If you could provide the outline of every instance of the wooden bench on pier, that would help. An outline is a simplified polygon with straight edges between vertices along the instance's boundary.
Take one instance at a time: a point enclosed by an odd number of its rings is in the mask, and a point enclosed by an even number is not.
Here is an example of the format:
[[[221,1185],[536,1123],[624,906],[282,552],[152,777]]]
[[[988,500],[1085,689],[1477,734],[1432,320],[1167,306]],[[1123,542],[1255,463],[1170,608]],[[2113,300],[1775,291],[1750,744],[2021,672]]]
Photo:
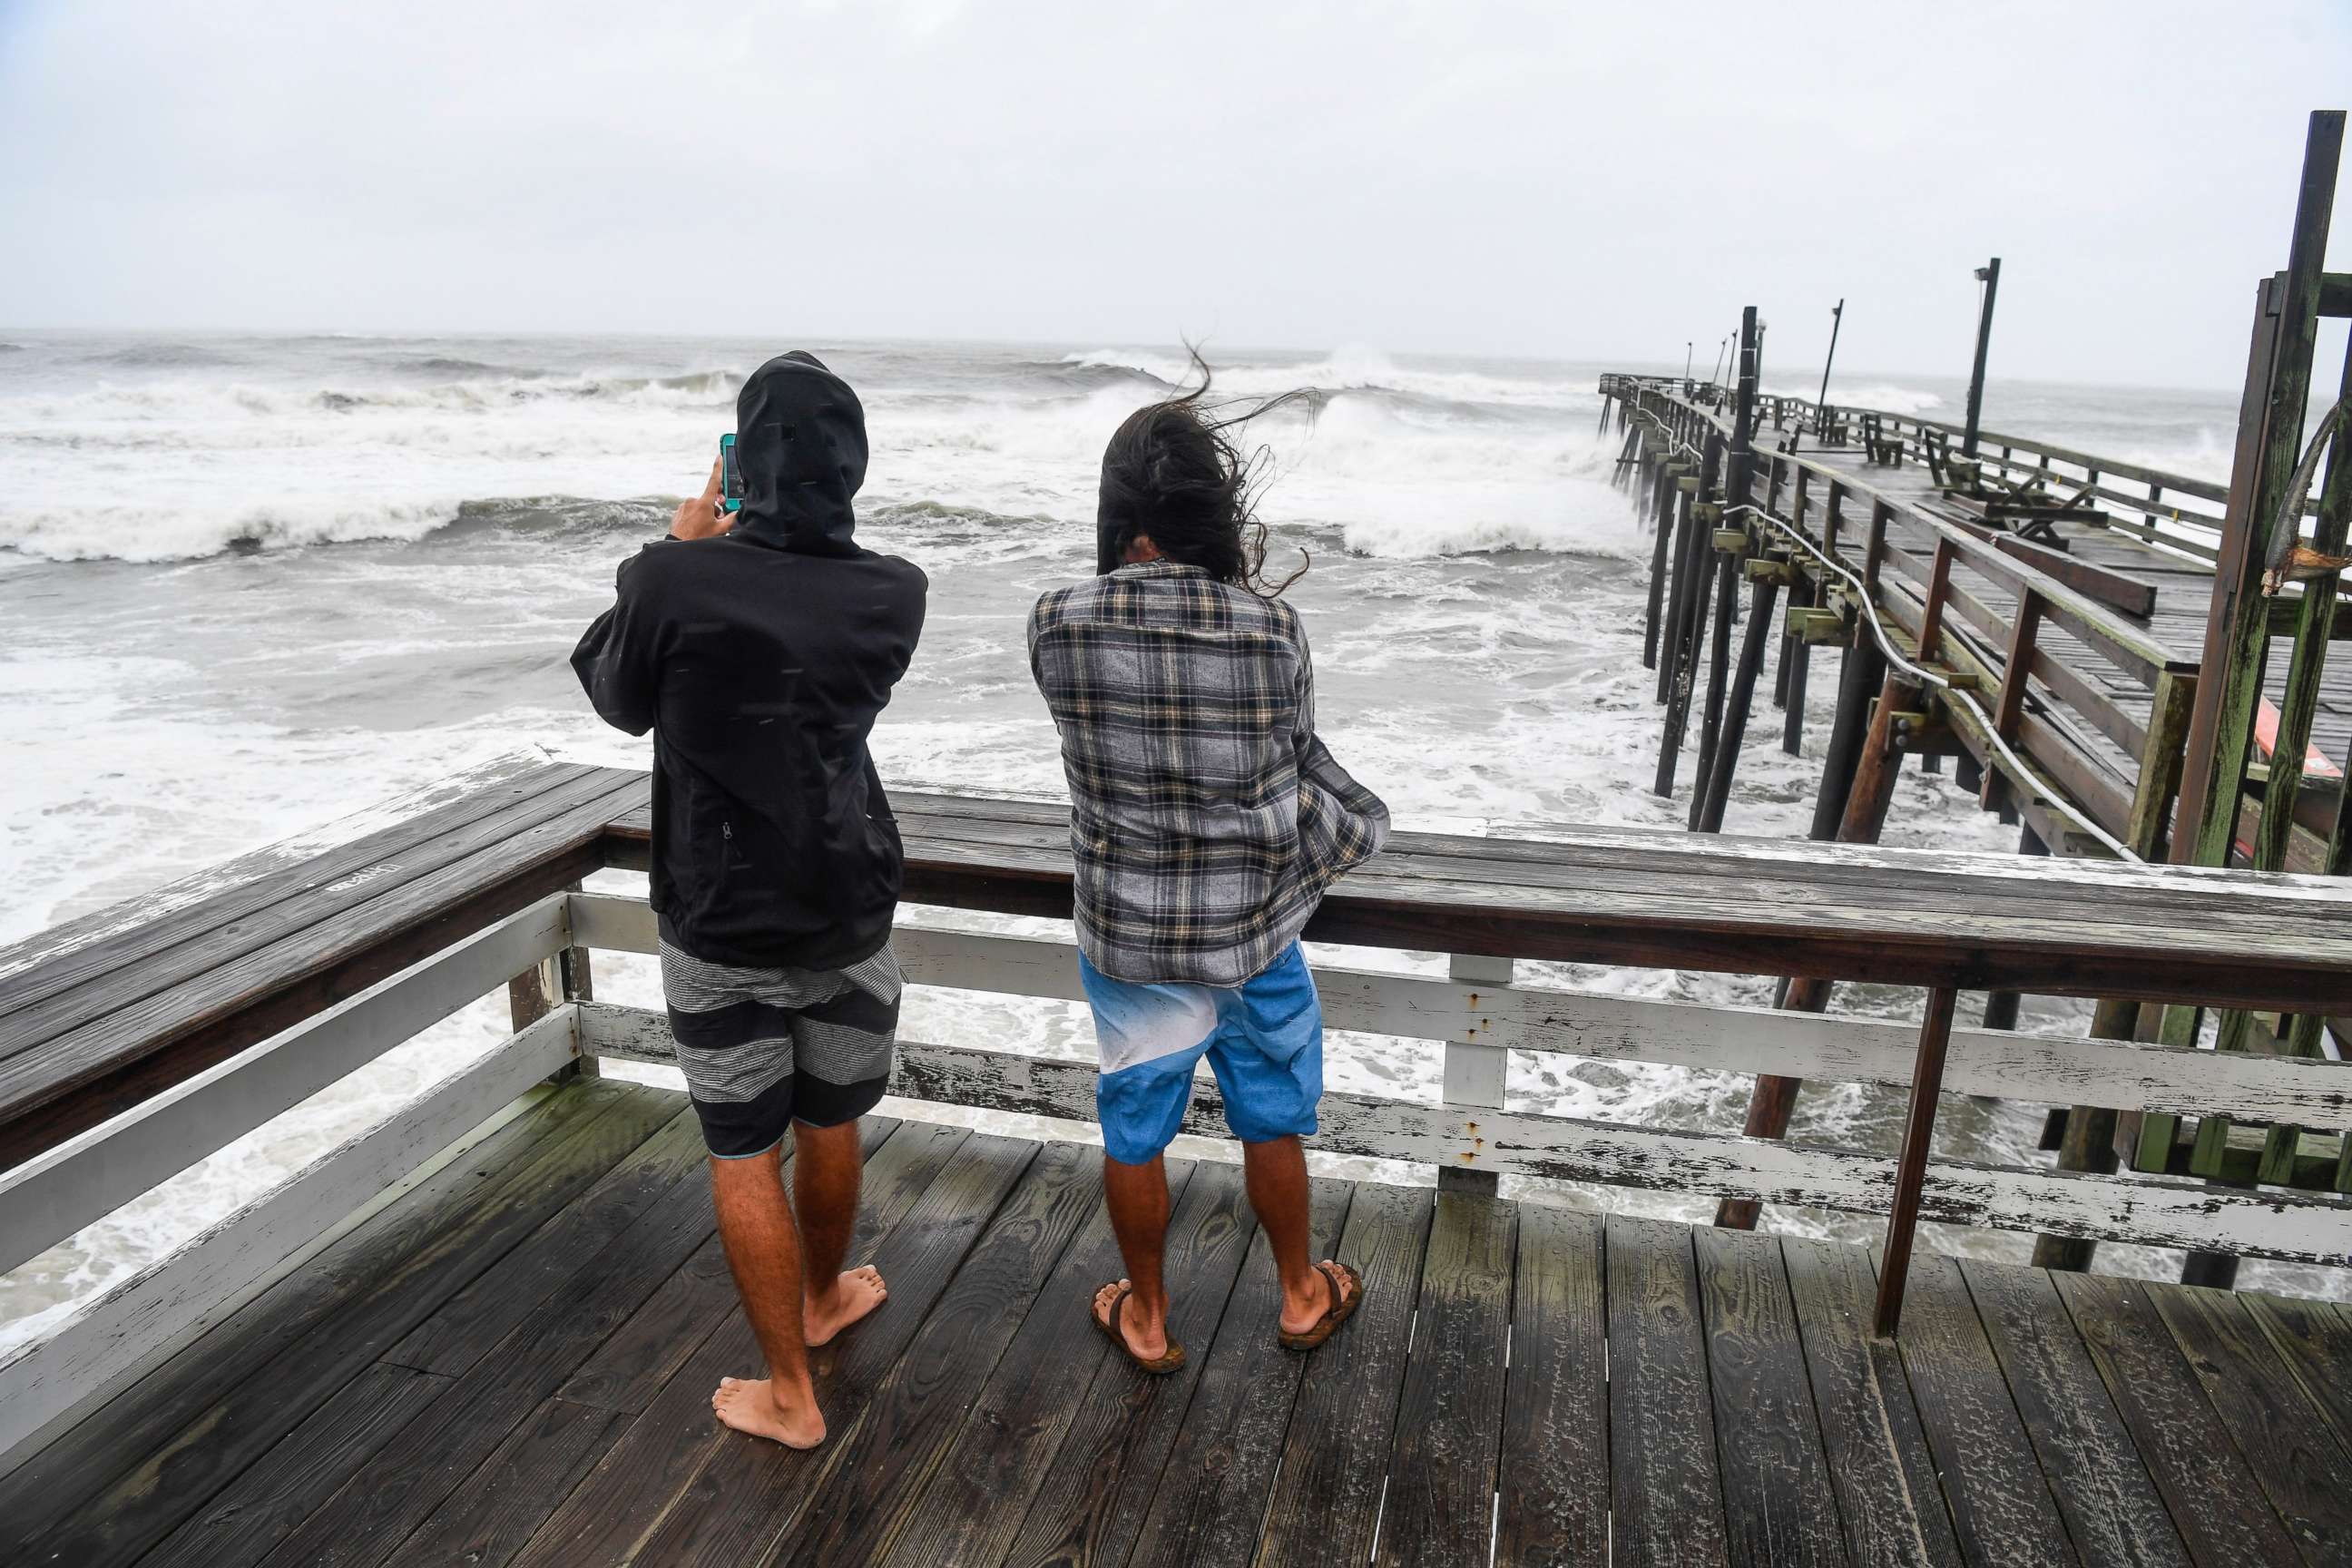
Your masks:
[[[1442,975],[1318,966],[1329,1023],[1443,1053],[1437,1100],[1331,1093],[1315,1149],[1417,1166],[1420,1180],[1317,1178],[1315,1244],[1365,1270],[1368,1305],[1328,1348],[1297,1358],[1275,1344],[1273,1277],[1228,1153],[1175,1161],[1170,1269],[1188,1368],[1166,1381],[1136,1375],[1083,1326],[1087,1293],[1118,1270],[1090,1148],[1091,1061],[1024,1055],[1013,1040],[904,1043],[889,1115],[869,1121],[859,1255],[889,1279],[889,1304],[817,1358],[831,1440],[800,1455],[718,1427],[709,1391],[756,1364],[714,1234],[697,1128],[679,1094],[597,1074],[599,1061],[668,1061],[661,1016],[596,997],[591,950],[646,953],[655,935],[641,897],[579,886],[645,856],[644,775],[564,764],[504,763],[416,800],[0,952],[0,1261],[13,1267],[450,1013],[504,988],[514,1031],[482,1055],[0,1364],[0,1562],[33,1563],[514,1564],[1969,1563],[2334,1563],[2352,1549],[2352,1319],[2336,1303],[2043,1271],[1911,1248],[1916,1220],[2328,1263],[2352,1250],[2352,1201],[1932,1157],[1938,1092],[2352,1123],[2346,1065],[1956,1028],[1956,991],[1995,986],[2243,1006],[2352,1005],[2352,891],[2339,882],[1552,826],[1475,837],[1404,833],[1328,900],[1310,939],[1447,957]],[[1832,1079],[1910,1099],[1900,1146],[1845,1150],[1541,1113],[1509,1072],[1565,1057]],[[1066,916],[1066,817],[1052,804],[900,793],[910,905]],[[1865,979],[1926,989],[1923,1024],[1656,1003],[1532,982],[1531,961]],[[909,907],[897,941],[910,984],[1067,1002],[1079,995],[1066,939],[997,933]],[[1884,1227],[1884,1249],[1564,1207],[1559,1182],[1856,1213]],[[973,1109],[1054,1118],[1018,1135],[969,1128]],[[1188,1128],[1223,1136],[1205,1079]]]

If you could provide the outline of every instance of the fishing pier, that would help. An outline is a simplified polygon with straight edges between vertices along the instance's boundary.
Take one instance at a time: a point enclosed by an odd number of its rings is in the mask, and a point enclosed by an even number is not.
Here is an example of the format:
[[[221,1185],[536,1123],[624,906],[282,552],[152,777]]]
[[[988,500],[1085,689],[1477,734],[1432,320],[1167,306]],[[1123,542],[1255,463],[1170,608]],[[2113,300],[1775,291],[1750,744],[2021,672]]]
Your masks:
[[[597,998],[595,954],[654,947],[643,895],[583,889],[646,862],[645,774],[521,759],[0,951],[0,1260],[12,1268],[456,1010],[503,992],[512,1032],[467,1065],[0,1363],[0,1560],[23,1564],[2317,1564],[2352,1561],[2352,1317],[2338,1304],[1965,1259],[1916,1243],[1920,1222],[2325,1263],[2352,1254],[2352,1202],[2336,1194],[1948,1160],[1933,1146],[1942,1093],[2340,1128],[2352,1121],[2352,1069],[2335,1060],[1985,1031],[1956,1018],[1960,990],[2000,988],[2206,1008],[2352,1013],[2352,883],[2336,878],[1563,826],[1507,838],[1404,833],[1333,890],[1308,939],[1445,957],[1444,974],[1318,967],[1328,1022],[1444,1052],[1438,1100],[1329,1094],[1313,1151],[1388,1160],[1384,1180],[1317,1179],[1316,1246],[1363,1270],[1366,1307],[1311,1357],[1276,1347],[1274,1276],[1229,1159],[1175,1162],[1170,1275],[1186,1369],[1148,1380],[1084,1327],[1088,1293],[1118,1270],[1087,1131],[1093,1063],[1026,1055],[1016,1042],[902,1043],[889,1115],[869,1120],[859,1242],[891,1285],[883,1310],[814,1356],[831,1438],[803,1455],[718,1426],[709,1391],[757,1364],[716,1237],[696,1121],[680,1094],[604,1074],[603,1064],[671,1059],[663,1016]],[[1072,906],[1066,814],[1053,804],[898,794],[909,874],[897,945],[910,984],[1069,1001],[1081,994],[1068,941],[959,929],[932,907],[1066,918]],[[1512,1063],[1547,1053],[1886,1086],[1910,1107],[1897,1148],[1855,1149],[1541,1114],[1513,1102]],[[1525,961],[1572,961],[1918,986],[1921,1026],[1806,1013],[1648,1002],[1528,984]],[[1861,1213],[1882,1228],[1877,1248],[1567,1207],[1559,1182]],[[1042,1116],[1023,1137],[946,1124],[940,1107]],[[1213,1084],[1202,1080],[1189,1130],[1222,1137]]]
[[[1601,426],[1622,435],[1617,473],[1654,536],[1643,642],[1664,718],[1654,790],[1673,795],[1689,747],[1689,827],[1722,831],[1769,665],[1782,750],[1801,755],[1814,650],[1836,654],[1835,694],[1810,837],[1876,843],[1905,757],[1933,772],[1948,759],[1958,784],[2020,828],[2021,854],[2344,875],[2352,868],[2352,664],[2328,655],[2352,630],[2340,591],[2352,506],[2352,355],[2331,384],[2314,375],[2319,322],[2352,317],[2352,276],[2322,268],[2346,116],[2320,111],[2312,118],[2285,270],[2258,281],[2231,483],[2217,485],[1979,426],[1998,260],[1990,266],[1964,425],[1759,393],[1761,322],[1745,312],[1732,384],[1613,374],[1601,379]],[[2068,1170],[2180,1173],[2237,1186],[2352,1192],[2352,1149],[2337,1129],[2134,1110],[2085,1101],[2049,1116],[2043,1141]],[[2352,1020],[2307,996],[2275,1011],[2165,1006],[2102,996],[2090,1027],[2095,1037],[2275,1056],[2342,1058]],[[1798,1082],[1768,1077],[1753,1094],[1746,1130],[1764,1138],[1787,1131]],[[2088,1248],[2053,1234],[2036,1253],[2044,1265],[2083,1268]],[[1995,987],[1980,1016],[1989,1028],[2015,1026],[2018,991]],[[1781,990],[1783,1009],[1822,1011],[1830,989],[1801,979]],[[2183,1278],[2227,1285],[2234,1259],[2199,1252]],[[1756,1205],[1733,1202],[1721,1222],[1752,1225]]]

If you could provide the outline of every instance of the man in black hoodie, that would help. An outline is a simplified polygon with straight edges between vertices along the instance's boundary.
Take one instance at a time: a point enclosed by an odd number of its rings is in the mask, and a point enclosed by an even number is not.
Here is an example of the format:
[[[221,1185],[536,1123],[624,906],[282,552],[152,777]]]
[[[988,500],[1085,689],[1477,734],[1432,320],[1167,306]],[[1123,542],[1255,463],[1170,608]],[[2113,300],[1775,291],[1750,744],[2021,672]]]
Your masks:
[[[919,568],[855,544],[853,503],[867,458],[862,408],[854,392],[811,354],[795,351],[762,364],[739,395],[737,455],[746,489],[740,513],[724,511],[717,467],[702,495],[678,508],[667,540],[646,546],[619,569],[617,603],[587,630],[572,662],[599,715],[631,734],[655,733],[650,900],[658,917],[665,995],[678,1054],[709,1150],[719,1226],[740,1295],[769,1365],[767,1379],[723,1379],[712,1405],[727,1425],[803,1448],[824,1439],[804,1353],[881,1304],[885,1287],[872,1268],[841,1271],[855,1225],[860,1168],[857,1119],[879,1100],[890,1069],[901,980],[888,942],[903,868],[899,836],[867,749],[868,733],[917,647],[928,584]],[[789,1128],[795,1146],[793,1202],[782,1192],[779,1148]]]

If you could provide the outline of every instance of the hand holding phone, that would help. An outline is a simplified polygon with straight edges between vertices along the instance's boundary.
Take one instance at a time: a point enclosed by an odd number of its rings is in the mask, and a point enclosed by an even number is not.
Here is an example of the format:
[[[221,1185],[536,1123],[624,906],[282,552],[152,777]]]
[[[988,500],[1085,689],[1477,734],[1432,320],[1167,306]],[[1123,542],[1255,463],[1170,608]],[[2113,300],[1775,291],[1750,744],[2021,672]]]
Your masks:
[[[728,532],[737,521],[735,511],[721,507],[726,457],[722,455],[713,465],[702,493],[681,503],[674,513],[669,532],[673,539],[687,541],[713,537]]]

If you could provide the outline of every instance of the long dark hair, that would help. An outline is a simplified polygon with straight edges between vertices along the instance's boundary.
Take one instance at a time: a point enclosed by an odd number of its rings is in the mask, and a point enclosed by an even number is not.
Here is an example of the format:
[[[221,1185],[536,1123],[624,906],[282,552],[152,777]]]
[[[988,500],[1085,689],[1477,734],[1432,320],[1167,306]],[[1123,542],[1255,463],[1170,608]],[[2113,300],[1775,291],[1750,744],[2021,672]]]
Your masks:
[[[1305,551],[1299,569],[1275,584],[1263,576],[1269,531],[1255,515],[1255,502],[1271,467],[1271,450],[1262,447],[1245,456],[1229,435],[1257,416],[1311,394],[1297,391],[1250,404],[1207,402],[1213,373],[1196,347],[1186,344],[1199,385],[1137,411],[1121,423],[1109,440],[1103,458],[1097,510],[1097,571],[1115,571],[1137,536],[1148,536],[1165,559],[1202,568],[1214,579],[1270,598],[1277,596],[1304,575],[1312,562]]]

